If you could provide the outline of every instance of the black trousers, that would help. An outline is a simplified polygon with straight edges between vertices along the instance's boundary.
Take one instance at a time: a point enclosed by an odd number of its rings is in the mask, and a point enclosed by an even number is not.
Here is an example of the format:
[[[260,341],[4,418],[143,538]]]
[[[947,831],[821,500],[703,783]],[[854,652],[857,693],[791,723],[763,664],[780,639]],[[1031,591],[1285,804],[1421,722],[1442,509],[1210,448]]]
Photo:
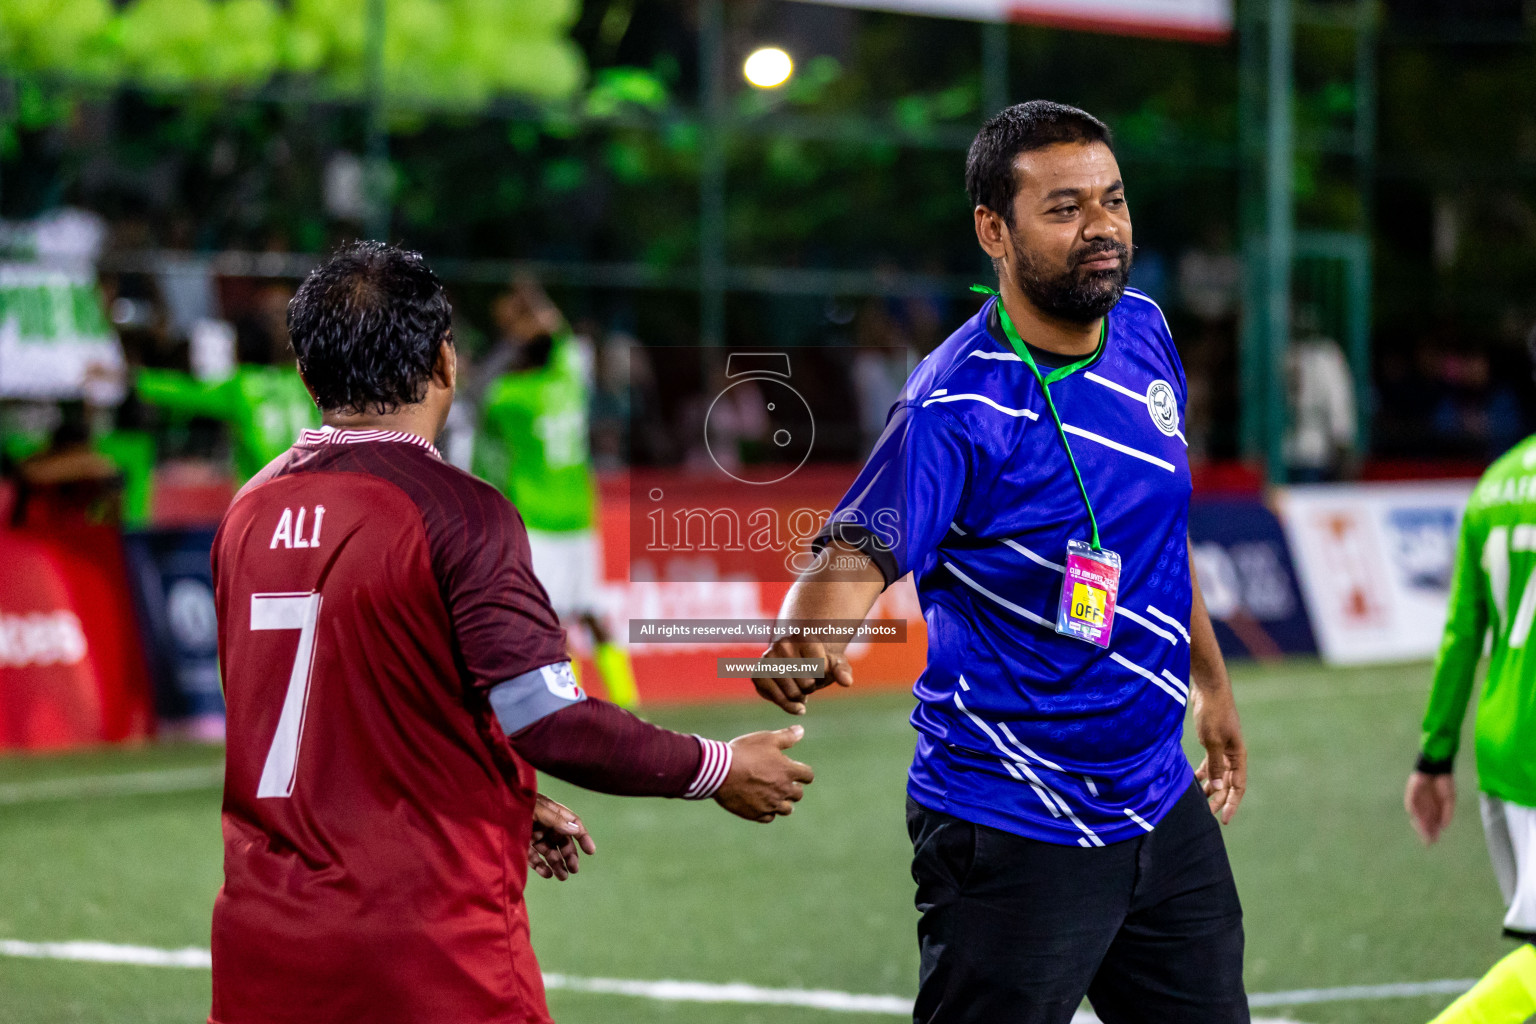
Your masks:
[[[1101,848],[1047,844],[935,812],[907,800],[907,821],[913,844],[921,958],[919,992],[913,1017],[919,1024],[1067,1024],[1086,995],[1105,1024],[1248,1024],[1249,1012],[1242,982],[1243,936],[1241,909],[1219,827],[1195,784],[1151,833]]]

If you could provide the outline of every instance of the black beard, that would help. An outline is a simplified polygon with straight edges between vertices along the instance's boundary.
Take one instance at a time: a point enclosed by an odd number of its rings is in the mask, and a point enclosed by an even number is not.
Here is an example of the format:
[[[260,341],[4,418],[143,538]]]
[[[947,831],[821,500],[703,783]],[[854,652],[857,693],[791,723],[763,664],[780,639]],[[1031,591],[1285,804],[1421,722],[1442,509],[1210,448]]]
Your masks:
[[[1129,247],[1118,241],[1095,244],[1073,253],[1067,270],[1054,276],[1049,275],[1015,236],[1015,251],[1020,255],[1015,276],[1018,287],[1041,312],[1065,321],[1086,324],[1103,317],[1119,302],[1127,285],[1132,259]],[[1120,256],[1121,264],[1117,269],[1085,272],[1080,269],[1083,262],[1113,252]]]

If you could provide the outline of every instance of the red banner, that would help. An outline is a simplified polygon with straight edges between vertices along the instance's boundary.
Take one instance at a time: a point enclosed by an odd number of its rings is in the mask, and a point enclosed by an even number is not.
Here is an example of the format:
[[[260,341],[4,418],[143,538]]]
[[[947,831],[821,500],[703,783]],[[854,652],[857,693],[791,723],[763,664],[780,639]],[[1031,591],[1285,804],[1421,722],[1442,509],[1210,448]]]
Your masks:
[[[151,687],[130,599],[118,535],[112,527],[71,524],[67,531],[46,529],[0,530],[0,698],[0,750],[51,750],[147,737],[153,729]]]
[[[618,475],[601,480],[600,527],[604,566],[601,604],[608,629],[620,639],[628,636],[630,619],[774,619],[790,585],[780,565],[773,582],[762,582],[757,574],[744,571],[738,555],[698,550],[672,552],[669,557],[683,561],[675,566],[650,554],[642,568],[646,582],[631,582],[631,488],[628,476]],[[759,655],[763,645],[680,645],[673,643],[633,643],[630,652],[643,702],[697,702],[752,698],[755,694],[748,679],[717,679],[717,657]],[[889,587],[870,614],[874,618],[907,619],[907,639],[899,643],[856,642],[847,649],[857,688],[910,688],[926,662],[926,633],[915,591],[909,579]],[[809,468],[795,478],[793,509],[815,509],[822,518],[830,514],[858,467]],[[658,486],[673,495],[695,491],[709,482],[687,473],[651,471],[644,479],[645,490]],[[584,684],[598,679],[588,659],[582,659]],[[738,510],[744,520],[760,506],[742,504]],[[729,496],[716,492],[714,504],[731,504]],[[797,529],[804,536],[816,531]],[[669,582],[681,578],[694,582]]]

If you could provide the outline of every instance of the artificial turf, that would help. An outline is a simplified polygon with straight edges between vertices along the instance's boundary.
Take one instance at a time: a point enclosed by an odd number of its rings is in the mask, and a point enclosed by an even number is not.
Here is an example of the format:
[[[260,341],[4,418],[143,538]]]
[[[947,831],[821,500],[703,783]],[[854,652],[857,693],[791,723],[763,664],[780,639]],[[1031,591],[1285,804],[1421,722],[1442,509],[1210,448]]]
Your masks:
[[[815,698],[797,754],[816,768],[818,778],[794,816],[765,827],[732,819],[713,804],[609,798],[551,782],[547,790],[582,813],[600,848],[578,876],[563,884],[532,878],[529,897],[536,947],[546,971],[585,977],[688,980],[910,996],[915,989],[916,951],[903,808],[903,774],[913,746],[905,695],[858,692]],[[1424,665],[1345,670],[1293,663],[1233,672],[1252,758],[1249,795],[1227,837],[1247,918],[1247,975],[1250,992],[1476,977],[1510,947],[1499,935],[1501,904],[1482,843],[1469,757],[1461,764],[1463,791],[1457,819],[1438,847],[1424,850],[1410,831],[1400,803],[1429,673]],[[207,946],[209,909],[221,875],[217,791],[210,789],[169,794],[64,797],[0,805],[0,939],[43,941],[86,939],[160,947]],[[0,1024],[192,1022],[206,1017],[209,985],[206,971],[0,958]],[[728,1021],[768,1024],[857,1024],[901,1018],[785,1007],[660,1002],[625,996],[556,991],[549,997],[557,1020],[595,1024]],[[0,759],[0,795],[41,780],[216,764],[215,747],[164,746],[53,757]],[[1314,1024],[1410,1024],[1427,1020],[1450,996],[1328,1002],[1261,1011]],[[791,721],[766,703],[654,709],[649,717],[672,727],[722,738]]]

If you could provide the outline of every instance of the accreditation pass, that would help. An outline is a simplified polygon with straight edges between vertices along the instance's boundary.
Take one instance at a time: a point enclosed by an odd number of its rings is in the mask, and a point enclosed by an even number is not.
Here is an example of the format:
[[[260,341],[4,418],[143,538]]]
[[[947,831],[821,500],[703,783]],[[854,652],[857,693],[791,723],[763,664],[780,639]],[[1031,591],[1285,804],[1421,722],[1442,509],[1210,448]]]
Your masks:
[[[1082,639],[1105,649],[1109,644],[1121,571],[1121,558],[1116,552],[1094,548],[1086,541],[1074,540],[1068,543],[1065,573],[1056,626],[1057,633]]]

